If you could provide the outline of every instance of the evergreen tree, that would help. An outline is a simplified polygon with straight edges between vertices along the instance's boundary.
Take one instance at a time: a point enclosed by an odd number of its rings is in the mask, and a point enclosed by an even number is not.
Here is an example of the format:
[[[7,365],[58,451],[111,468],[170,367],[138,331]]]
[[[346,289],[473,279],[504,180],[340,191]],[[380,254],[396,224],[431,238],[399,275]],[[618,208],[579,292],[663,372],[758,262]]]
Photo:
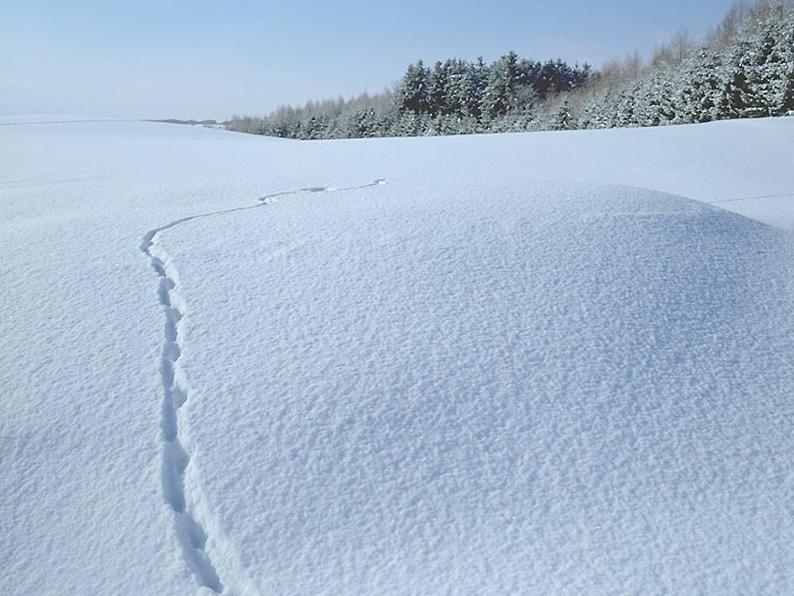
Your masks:
[[[455,59],[445,61],[444,66],[446,80],[445,103],[442,113],[462,117],[466,114],[466,108],[468,92],[468,83],[467,79],[468,67],[464,61]]]
[[[674,84],[670,72],[665,69],[659,68],[650,78],[641,83],[637,92],[636,121],[641,126],[658,126],[667,124],[675,118],[675,108],[672,98],[674,94]]]
[[[490,74],[483,101],[482,112],[492,119],[506,114],[516,106],[519,81],[518,56],[515,52],[511,51],[502,57],[490,68]]]
[[[783,74],[784,80],[780,102],[777,110],[777,114],[782,115],[794,115],[794,15],[788,21],[781,25],[780,32],[780,41],[781,51],[786,67]]]
[[[303,132],[304,138],[311,139],[320,139],[325,138],[328,127],[327,117],[323,115],[313,116],[308,119],[303,127]]]
[[[418,114],[430,112],[430,104],[431,74],[420,59],[416,64],[412,64],[408,67],[397,92],[396,99],[398,109],[402,112],[414,112]]]
[[[401,113],[396,119],[392,125],[389,132],[394,135],[399,136],[422,136],[430,129],[430,117],[426,114],[418,114],[410,111]]]
[[[754,105],[753,93],[750,87],[746,72],[744,59],[749,53],[749,45],[745,42],[739,42],[731,53],[726,64],[724,81],[717,102],[717,113],[719,118],[739,118],[744,116],[746,110]]]
[[[636,125],[639,123],[637,112],[636,100],[639,89],[639,84],[629,88],[624,88],[620,94],[620,100],[618,105],[617,122],[617,127],[628,127]]]
[[[679,123],[706,122],[716,119],[717,115],[717,107],[720,102],[720,95],[725,86],[721,75],[722,65],[720,60],[716,53],[702,49],[697,55],[686,64],[686,82],[680,93],[681,108],[676,119]]]
[[[613,128],[617,126],[618,118],[618,113],[616,107],[620,96],[618,90],[614,88],[609,88],[601,94],[595,108],[594,120],[595,128]]]
[[[373,108],[366,108],[358,111],[357,115],[356,128],[354,136],[357,138],[362,137],[372,137],[379,136],[380,124],[377,114]]]
[[[752,82],[755,92],[759,99],[759,103],[764,115],[773,115],[777,114],[785,93],[788,65],[785,59],[789,49],[784,47],[786,39],[778,23],[766,22],[763,27],[756,48]]]
[[[431,77],[430,88],[430,105],[429,110],[430,114],[434,116],[448,113],[448,95],[449,89],[447,71],[446,65],[439,61],[437,61],[434,66]]]
[[[553,123],[554,130],[569,130],[573,128],[573,117],[570,105],[568,99],[565,98],[555,113],[554,124]]]
[[[461,102],[463,115],[480,120],[482,112],[481,108],[483,104],[490,75],[490,69],[486,64],[483,58],[479,57],[473,64],[466,65],[461,84],[462,90]]]
[[[794,115],[794,60],[787,71],[787,79],[778,113],[780,115]]]

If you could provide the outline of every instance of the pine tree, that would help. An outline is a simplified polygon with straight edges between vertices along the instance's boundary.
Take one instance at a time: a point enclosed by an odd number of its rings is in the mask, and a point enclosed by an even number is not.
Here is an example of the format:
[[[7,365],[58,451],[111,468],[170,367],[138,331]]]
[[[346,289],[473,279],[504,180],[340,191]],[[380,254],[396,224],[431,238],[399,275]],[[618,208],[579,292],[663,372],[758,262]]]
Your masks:
[[[446,61],[444,67],[446,72],[447,84],[445,113],[457,116],[461,119],[466,113],[466,107],[468,92],[468,84],[467,80],[468,66],[463,60],[456,59]]]
[[[724,87],[724,81],[722,75],[722,65],[718,55],[705,49],[701,49],[697,56],[687,62],[685,68],[685,75],[686,81],[680,92],[681,109],[676,116],[676,121],[680,123],[707,122],[717,118],[717,107],[720,102],[720,96]]]
[[[328,125],[328,118],[324,115],[319,115],[317,116],[312,116],[303,124],[302,129],[303,138],[310,139],[323,139],[327,133]]]
[[[519,81],[518,56],[512,51],[499,59],[490,69],[490,74],[483,101],[482,112],[493,118],[505,115],[516,106]]]
[[[674,91],[674,86],[670,72],[658,66],[651,78],[641,82],[636,92],[637,97],[636,106],[636,121],[641,126],[658,126],[667,124],[675,118],[675,110],[672,98]]]
[[[351,138],[361,138],[378,136],[379,124],[377,114],[373,108],[362,108],[353,113],[349,120],[347,128],[348,134],[347,136]]]
[[[785,46],[785,35],[776,23],[768,22],[762,24],[760,32],[745,45],[746,48],[741,58],[741,66],[747,79],[748,95],[748,105],[743,111],[743,117],[764,117],[777,114],[785,94],[786,74],[788,66],[786,58],[787,48],[781,46]]]
[[[785,26],[780,28],[780,40],[779,44],[785,66],[783,74],[783,79],[781,96],[779,104],[776,111],[777,115],[794,115],[794,19],[790,19]]]
[[[462,89],[461,103],[464,116],[468,116],[479,120],[481,116],[482,112],[481,108],[483,104],[489,77],[490,69],[486,64],[483,58],[479,57],[474,63],[466,66],[461,85]]]
[[[553,126],[555,130],[569,130],[573,128],[573,116],[568,99],[565,98],[555,113],[554,122]]]
[[[785,58],[788,48],[782,47],[785,38],[777,22],[766,22],[763,27],[757,44],[754,75],[756,75],[753,82],[765,115],[774,115],[778,113],[785,91],[787,64]]]
[[[430,103],[429,110],[430,114],[434,116],[448,113],[448,74],[446,65],[439,61],[437,61],[434,66],[430,83]]]
[[[416,64],[409,65],[399,87],[396,96],[396,105],[401,112],[414,112],[418,114],[430,112],[430,71],[426,68],[420,59]]]
[[[749,45],[741,40],[735,47],[731,53],[726,64],[724,81],[717,100],[717,113],[719,119],[740,118],[745,115],[745,111],[754,104],[753,93],[750,88],[746,72],[745,56],[749,54]]]
[[[622,127],[629,127],[639,124],[637,112],[637,96],[639,92],[639,85],[636,84],[631,87],[623,90],[620,95],[621,98],[618,107],[617,126]]]
[[[786,84],[780,106],[778,112],[779,115],[794,115],[794,61],[792,61],[787,73]]]
[[[417,114],[416,112],[409,111],[400,114],[393,122],[389,130],[390,134],[398,136],[420,136],[425,135],[430,128],[430,117],[426,114]]]
[[[616,117],[617,111],[615,107],[617,103],[617,93],[615,89],[610,86],[591,97],[586,109],[587,115],[588,127],[596,129],[604,129],[616,126]]]

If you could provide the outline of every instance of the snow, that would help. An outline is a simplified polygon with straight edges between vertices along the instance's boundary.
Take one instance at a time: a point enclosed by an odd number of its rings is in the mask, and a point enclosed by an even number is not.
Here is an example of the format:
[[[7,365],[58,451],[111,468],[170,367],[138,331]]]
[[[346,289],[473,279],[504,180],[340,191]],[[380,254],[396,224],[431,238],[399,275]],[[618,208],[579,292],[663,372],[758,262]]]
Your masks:
[[[4,593],[224,594],[788,593],[794,589],[794,525],[790,524],[794,329],[794,216],[793,119],[724,122],[661,129],[300,143],[157,123],[71,122],[0,127],[0,229],[5,251],[0,266],[0,459],[0,582]]]

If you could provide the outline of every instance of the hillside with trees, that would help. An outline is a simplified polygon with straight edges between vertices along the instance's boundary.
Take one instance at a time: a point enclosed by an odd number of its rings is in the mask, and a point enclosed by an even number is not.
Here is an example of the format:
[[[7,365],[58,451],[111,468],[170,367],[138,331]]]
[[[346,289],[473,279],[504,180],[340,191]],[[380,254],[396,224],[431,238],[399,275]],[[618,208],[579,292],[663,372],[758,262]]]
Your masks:
[[[427,67],[421,60],[408,66],[398,85],[380,94],[310,103],[298,108],[283,107],[264,117],[233,117],[226,125],[230,130],[298,139],[321,139],[583,129],[666,125],[794,114],[794,10],[786,0],[763,0],[736,5],[704,40],[695,44],[682,29],[645,64],[636,52],[623,61],[608,63],[596,72],[588,64],[571,66],[561,60],[539,61],[521,58],[512,50],[489,65],[481,58],[471,62],[452,58]]]

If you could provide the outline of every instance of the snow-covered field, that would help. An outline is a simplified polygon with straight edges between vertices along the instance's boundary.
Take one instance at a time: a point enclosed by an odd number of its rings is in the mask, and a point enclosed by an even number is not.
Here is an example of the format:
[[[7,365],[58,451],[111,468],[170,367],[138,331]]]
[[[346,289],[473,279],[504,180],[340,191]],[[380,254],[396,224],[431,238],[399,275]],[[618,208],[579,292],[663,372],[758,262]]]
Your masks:
[[[1,594],[479,594],[794,594],[794,119],[739,121],[660,129],[300,143],[159,123],[0,120],[0,562]]]

